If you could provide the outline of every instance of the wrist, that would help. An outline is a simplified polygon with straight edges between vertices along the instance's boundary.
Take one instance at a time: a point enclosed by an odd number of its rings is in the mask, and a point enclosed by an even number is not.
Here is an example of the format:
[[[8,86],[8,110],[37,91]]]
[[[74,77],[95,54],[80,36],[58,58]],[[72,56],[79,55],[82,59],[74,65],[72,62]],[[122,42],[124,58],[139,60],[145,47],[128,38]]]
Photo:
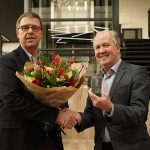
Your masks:
[[[107,111],[109,112],[105,111],[105,112],[108,117],[112,117],[114,112],[114,105],[115,104],[111,103],[111,110]]]
[[[75,117],[76,117],[77,125],[80,125],[81,123],[81,119],[82,121],[81,116],[78,112],[76,112]]]

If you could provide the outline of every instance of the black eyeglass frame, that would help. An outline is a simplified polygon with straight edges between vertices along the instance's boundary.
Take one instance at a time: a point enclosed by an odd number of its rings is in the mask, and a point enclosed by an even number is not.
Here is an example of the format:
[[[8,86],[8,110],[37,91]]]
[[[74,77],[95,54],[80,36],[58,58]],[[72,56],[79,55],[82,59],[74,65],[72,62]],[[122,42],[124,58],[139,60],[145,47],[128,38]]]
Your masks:
[[[18,28],[20,29],[24,32],[30,31],[29,30],[31,27],[32,31],[37,32],[38,32],[43,29],[39,26],[35,25],[23,25]]]

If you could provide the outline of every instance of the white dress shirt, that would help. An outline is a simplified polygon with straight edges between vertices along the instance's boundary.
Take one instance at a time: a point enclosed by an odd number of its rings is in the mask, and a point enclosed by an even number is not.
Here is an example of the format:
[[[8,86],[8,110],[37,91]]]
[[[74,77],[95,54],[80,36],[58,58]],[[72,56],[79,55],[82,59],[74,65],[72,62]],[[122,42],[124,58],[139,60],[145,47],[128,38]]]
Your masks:
[[[115,65],[109,70],[108,74],[105,74],[105,73],[102,68],[100,71],[100,74],[103,78],[102,82],[102,86],[101,93],[103,94],[104,89],[105,90],[109,92],[110,92],[111,88],[112,85],[115,77],[115,73],[116,73],[119,66],[121,62],[121,59],[119,59]],[[103,138],[103,142],[110,142],[111,140],[107,129],[105,126],[105,132]],[[104,111],[103,110],[103,115],[107,115],[109,117],[113,117],[114,110],[114,106],[112,103],[112,110],[110,114],[108,114]]]

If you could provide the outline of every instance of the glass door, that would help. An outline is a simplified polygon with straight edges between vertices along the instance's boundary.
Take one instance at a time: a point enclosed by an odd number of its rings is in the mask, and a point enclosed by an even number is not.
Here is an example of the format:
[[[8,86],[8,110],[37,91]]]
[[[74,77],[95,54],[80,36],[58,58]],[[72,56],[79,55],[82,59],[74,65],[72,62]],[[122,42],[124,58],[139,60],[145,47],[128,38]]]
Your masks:
[[[119,29],[119,25],[118,21],[119,17],[119,13],[118,0],[112,1],[114,0],[29,0],[25,1],[28,5],[28,11],[32,11],[36,13],[41,17],[44,24],[44,37],[41,44],[41,49],[45,51],[57,51],[57,53],[65,57],[78,56],[78,59],[81,60],[85,57],[89,57],[90,63],[93,67],[92,68],[91,73],[95,73],[97,70],[97,66],[95,62],[94,53],[92,45],[92,40],[96,32],[107,29],[113,29],[117,31]]]

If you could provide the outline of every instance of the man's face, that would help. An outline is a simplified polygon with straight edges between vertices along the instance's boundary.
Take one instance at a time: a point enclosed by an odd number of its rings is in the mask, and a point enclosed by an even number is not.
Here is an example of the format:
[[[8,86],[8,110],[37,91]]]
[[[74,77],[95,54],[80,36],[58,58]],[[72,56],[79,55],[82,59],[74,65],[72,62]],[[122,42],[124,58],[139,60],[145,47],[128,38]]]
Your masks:
[[[31,49],[37,49],[40,41],[42,37],[43,32],[42,32],[40,23],[38,19],[34,18],[25,17],[21,19],[20,25],[18,29],[16,29],[16,33],[20,43],[22,47],[26,49],[26,50]]]
[[[98,35],[97,36],[94,41],[93,43],[95,52],[95,57],[98,63],[106,72],[109,71],[110,68],[117,62],[120,57],[120,49],[119,45],[117,45],[113,42],[112,35],[111,37],[110,33],[104,32],[106,33],[102,33]]]

